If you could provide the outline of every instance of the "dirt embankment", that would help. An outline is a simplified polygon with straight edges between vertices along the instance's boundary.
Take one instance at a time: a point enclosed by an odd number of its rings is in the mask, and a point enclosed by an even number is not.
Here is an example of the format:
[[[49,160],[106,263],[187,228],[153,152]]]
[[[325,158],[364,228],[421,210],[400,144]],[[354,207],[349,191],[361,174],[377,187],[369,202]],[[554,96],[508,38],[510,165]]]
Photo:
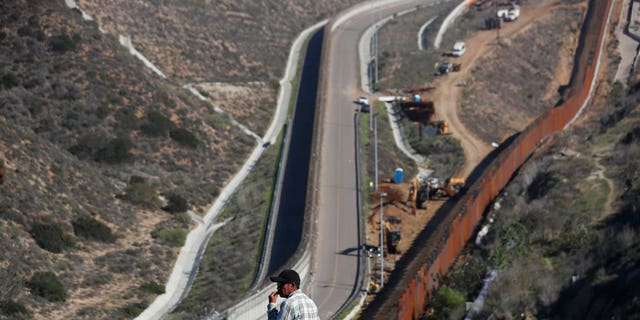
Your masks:
[[[500,143],[513,134],[520,131],[537,116],[554,105],[560,99],[559,88],[568,83],[573,65],[571,58],[576,50],[580,25],[586,11],[586,2],[569,6],[565,5],[557,5],[555,1],[539,2],[535,8],[522,7],[522,16],[514,22],[504,23],[501,30],[483,32],[470,40],[468,47],[478,46],[481,51],[472,66],[461,73],[467,83],[466,93],[461,100],[459,113],[462,123],[485,143]]]
[[[573,5],[557,5],[555,1],[548,0],[532,3],[528,6],[523,6],[520,18],[513,22],[505,23],[499,31],[499,41],[495,41],[498,31],[481,31],[466,40],[467,52],[453,62],[462,64],[462,70],[440,78],[434,83],[437,88],[432,95],[439,119],[448,122],[452,134],[460,140],[467,159],[460,175],[466,177],[492,149],[490,142],[500,142],[510,135],[523,129],[532,120],[547,109],[551,108],[559,98],[558,88],[568,83],[572,68],[572,58],[577,45],[580,25],[586,11],[586,2]],[[385,216],[398,216],[408,223],[428,222],[436,210],[441,206],[442,202],[429,202],[427,210],[417,210],[418,220],[406,213],[412,213],[404,203],[390,202],[385,205]],[[411,247],[416,234],[411,232],[411,228],[404,228],[400,254]],[[390,270],[399,259],[398,254],[385,258]],[[380,222],[372,212],[368,222],[373,226]],[[405,184],[398,187],[404,196],[409,187]],[[376,239],[372,231],[367,239]]]

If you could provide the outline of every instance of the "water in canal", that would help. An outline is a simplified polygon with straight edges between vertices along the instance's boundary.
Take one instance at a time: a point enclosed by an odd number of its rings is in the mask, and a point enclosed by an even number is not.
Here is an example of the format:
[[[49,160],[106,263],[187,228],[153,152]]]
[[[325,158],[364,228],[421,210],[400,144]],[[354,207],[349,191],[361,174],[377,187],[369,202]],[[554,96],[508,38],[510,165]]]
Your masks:
[[[280,205],[275,226],[271,253],[267,253],[270,257],[267,274],[271,275],[286,263],[289,258],[294,254],[300,243],[302,236],[310,161],[314,120],[316,111],[316,103],[320,62],[324,29],[320,29],[309,41],[302,69],[294,115],[291,127],[291,138],[280,196]]]

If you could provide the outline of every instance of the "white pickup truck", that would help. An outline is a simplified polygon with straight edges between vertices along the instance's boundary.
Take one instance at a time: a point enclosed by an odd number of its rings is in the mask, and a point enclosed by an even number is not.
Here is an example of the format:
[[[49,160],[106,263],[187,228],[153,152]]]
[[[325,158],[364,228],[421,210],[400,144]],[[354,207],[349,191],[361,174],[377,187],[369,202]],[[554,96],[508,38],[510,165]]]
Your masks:
[[[518,18],[520,14],[520,10],[518,6],[517,5],[513,5],[510,9],[502,9],[497,11],[497,17],[501,19],[506,22],[514,21]]]
[[[466,49],[465,44],[464,42],[456,42],[453,47],[453,51],[452,49],[451,54],[453,56],[459,57],[461,56],[465,53]]]

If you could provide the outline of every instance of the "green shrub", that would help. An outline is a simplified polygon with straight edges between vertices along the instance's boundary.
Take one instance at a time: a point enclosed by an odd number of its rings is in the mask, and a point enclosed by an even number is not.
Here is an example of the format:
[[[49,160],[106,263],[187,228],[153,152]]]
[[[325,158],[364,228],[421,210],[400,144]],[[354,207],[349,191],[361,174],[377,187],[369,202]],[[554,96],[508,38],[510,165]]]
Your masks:
[[[17,34],[22,37],[25,37],[30,35],[31,33],[31,28],[28,26],[23,26],[17,29]]]
[[[164,210],[173,214],[185,212],[188,210],[188,203],[186,199],[181,196],[177,194],[167,194],[168,204],[168,205],[162,208]]]
[[[200,143],[196,136],[188,130],[183,128],[177,128],[170,131],[170,137],[175,141],[182,145],[192,148],[196,148]]]
[[[36,272],[32,277],[27,283],[27,287],[31,290],[31,293],[42,297],[52,302],[60,302],[65,301],[67,296],[66,291],[64,287],[57,277],[53,272]]]
[[[142,125],[141,129],[144,134],[151,136],[166,136],[171,130],[175,129],[175,124],[171,120],[160,113],[160,112],[154,110],[147,113],[147,122]]]
[[[158,197],[158,193],[154,187],[145,183],[134,183],[127,186],[123,198],[128,201],[134,204],[143,206],[150,209],[156,209],[160,207],[161,203]]]
[[[129,152],[134,146],[133,142],[127,137],[119,137],[113,139],[103,148],[99,150],[96,155],[95,160],[99,162],[105,162],[111,164],[116,164],[128,162],[132,162],[134,158],[133,154]]]
[[[122,311],[127,316],[131,318],[135,318],[136,317],[146,309],[148,305],[143,302],[139,302],[137,303],[130,304],[124,307]]]
[[[206,117],[206,121],[209,125],[215,129],[224,130],[228,129],[229,126],[225,120],[220,114],[216,113],[212,113]]]
[[[465,299],[462,294],[451,288],[444,286],[437,290],[433,303],[434,312],[433,319],[458,319],[465,314]]]
[[[3,75],[0,79],[0,87],[2,87],[6,89],[10,89],[16,86],[18,86],[19,82],[16,76],[12,73],[8,73]]]
[[[132,175],[129,179],[129,184],[146,183],[146,179],[144,177],[136,175]]]
[[[12,301],[0,301],[0,314],[8,316],[12,319],[26,319],[30,318],[29,312],[25,306],[17,302]]]
[[[55,253],[60,253],[65,247],[69,247],[73,245],[73,239],[65,233],[60,225],[56,224],[44,224],[36,223],[31,227],[30,233],[38,245],[45,250]]]
[[[180,212],[182,213],[178,213],[174,214],[174,219],[179,222],[185,225],[188,225],[192,220],[192,218],[186,213],[184,212]]]
[[[155,230],[152,234],[152,238],[160,239],[164,241],[168,244],[172,246],[183,246],[187,235],[187,230],[183,228],[179,228],[171,229],[164,227]]]
[[[111,229],[103,223],[89,216],[84,215],[79,217],[72,222],[74,230],[75,235],[86,239],[104,242],[111,243],[115,242],[116,238],[113,234]]]
[[[141,285],[140,289],[145,292],[158,295],[165,293],[165,289],[162,285],[155,283],[147,283],[142,285]]]
[[[111,112],[111,111],[107,105],[101,105],[97,107],[96,112],[96,116],[100,119],[105,119]]]
[[[53,36],[49,41],[49,45],[51,46],[52,50],[56,52],[63,53],[68,51],[75,50],[76,46],[73,40],[66,34],[61,34],[59,35]]]

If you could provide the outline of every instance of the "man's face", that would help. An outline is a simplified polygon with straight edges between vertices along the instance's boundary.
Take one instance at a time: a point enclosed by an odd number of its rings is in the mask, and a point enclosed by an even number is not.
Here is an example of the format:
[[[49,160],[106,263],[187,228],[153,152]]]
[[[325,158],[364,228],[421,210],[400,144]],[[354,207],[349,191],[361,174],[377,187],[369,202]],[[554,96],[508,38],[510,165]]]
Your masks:
[[[277,291],[280,297],[285,298],[287,298],[291,292],[293,292],[292,288],[294,287],[293,284],[289,283],[278,283],[277,286]]]

